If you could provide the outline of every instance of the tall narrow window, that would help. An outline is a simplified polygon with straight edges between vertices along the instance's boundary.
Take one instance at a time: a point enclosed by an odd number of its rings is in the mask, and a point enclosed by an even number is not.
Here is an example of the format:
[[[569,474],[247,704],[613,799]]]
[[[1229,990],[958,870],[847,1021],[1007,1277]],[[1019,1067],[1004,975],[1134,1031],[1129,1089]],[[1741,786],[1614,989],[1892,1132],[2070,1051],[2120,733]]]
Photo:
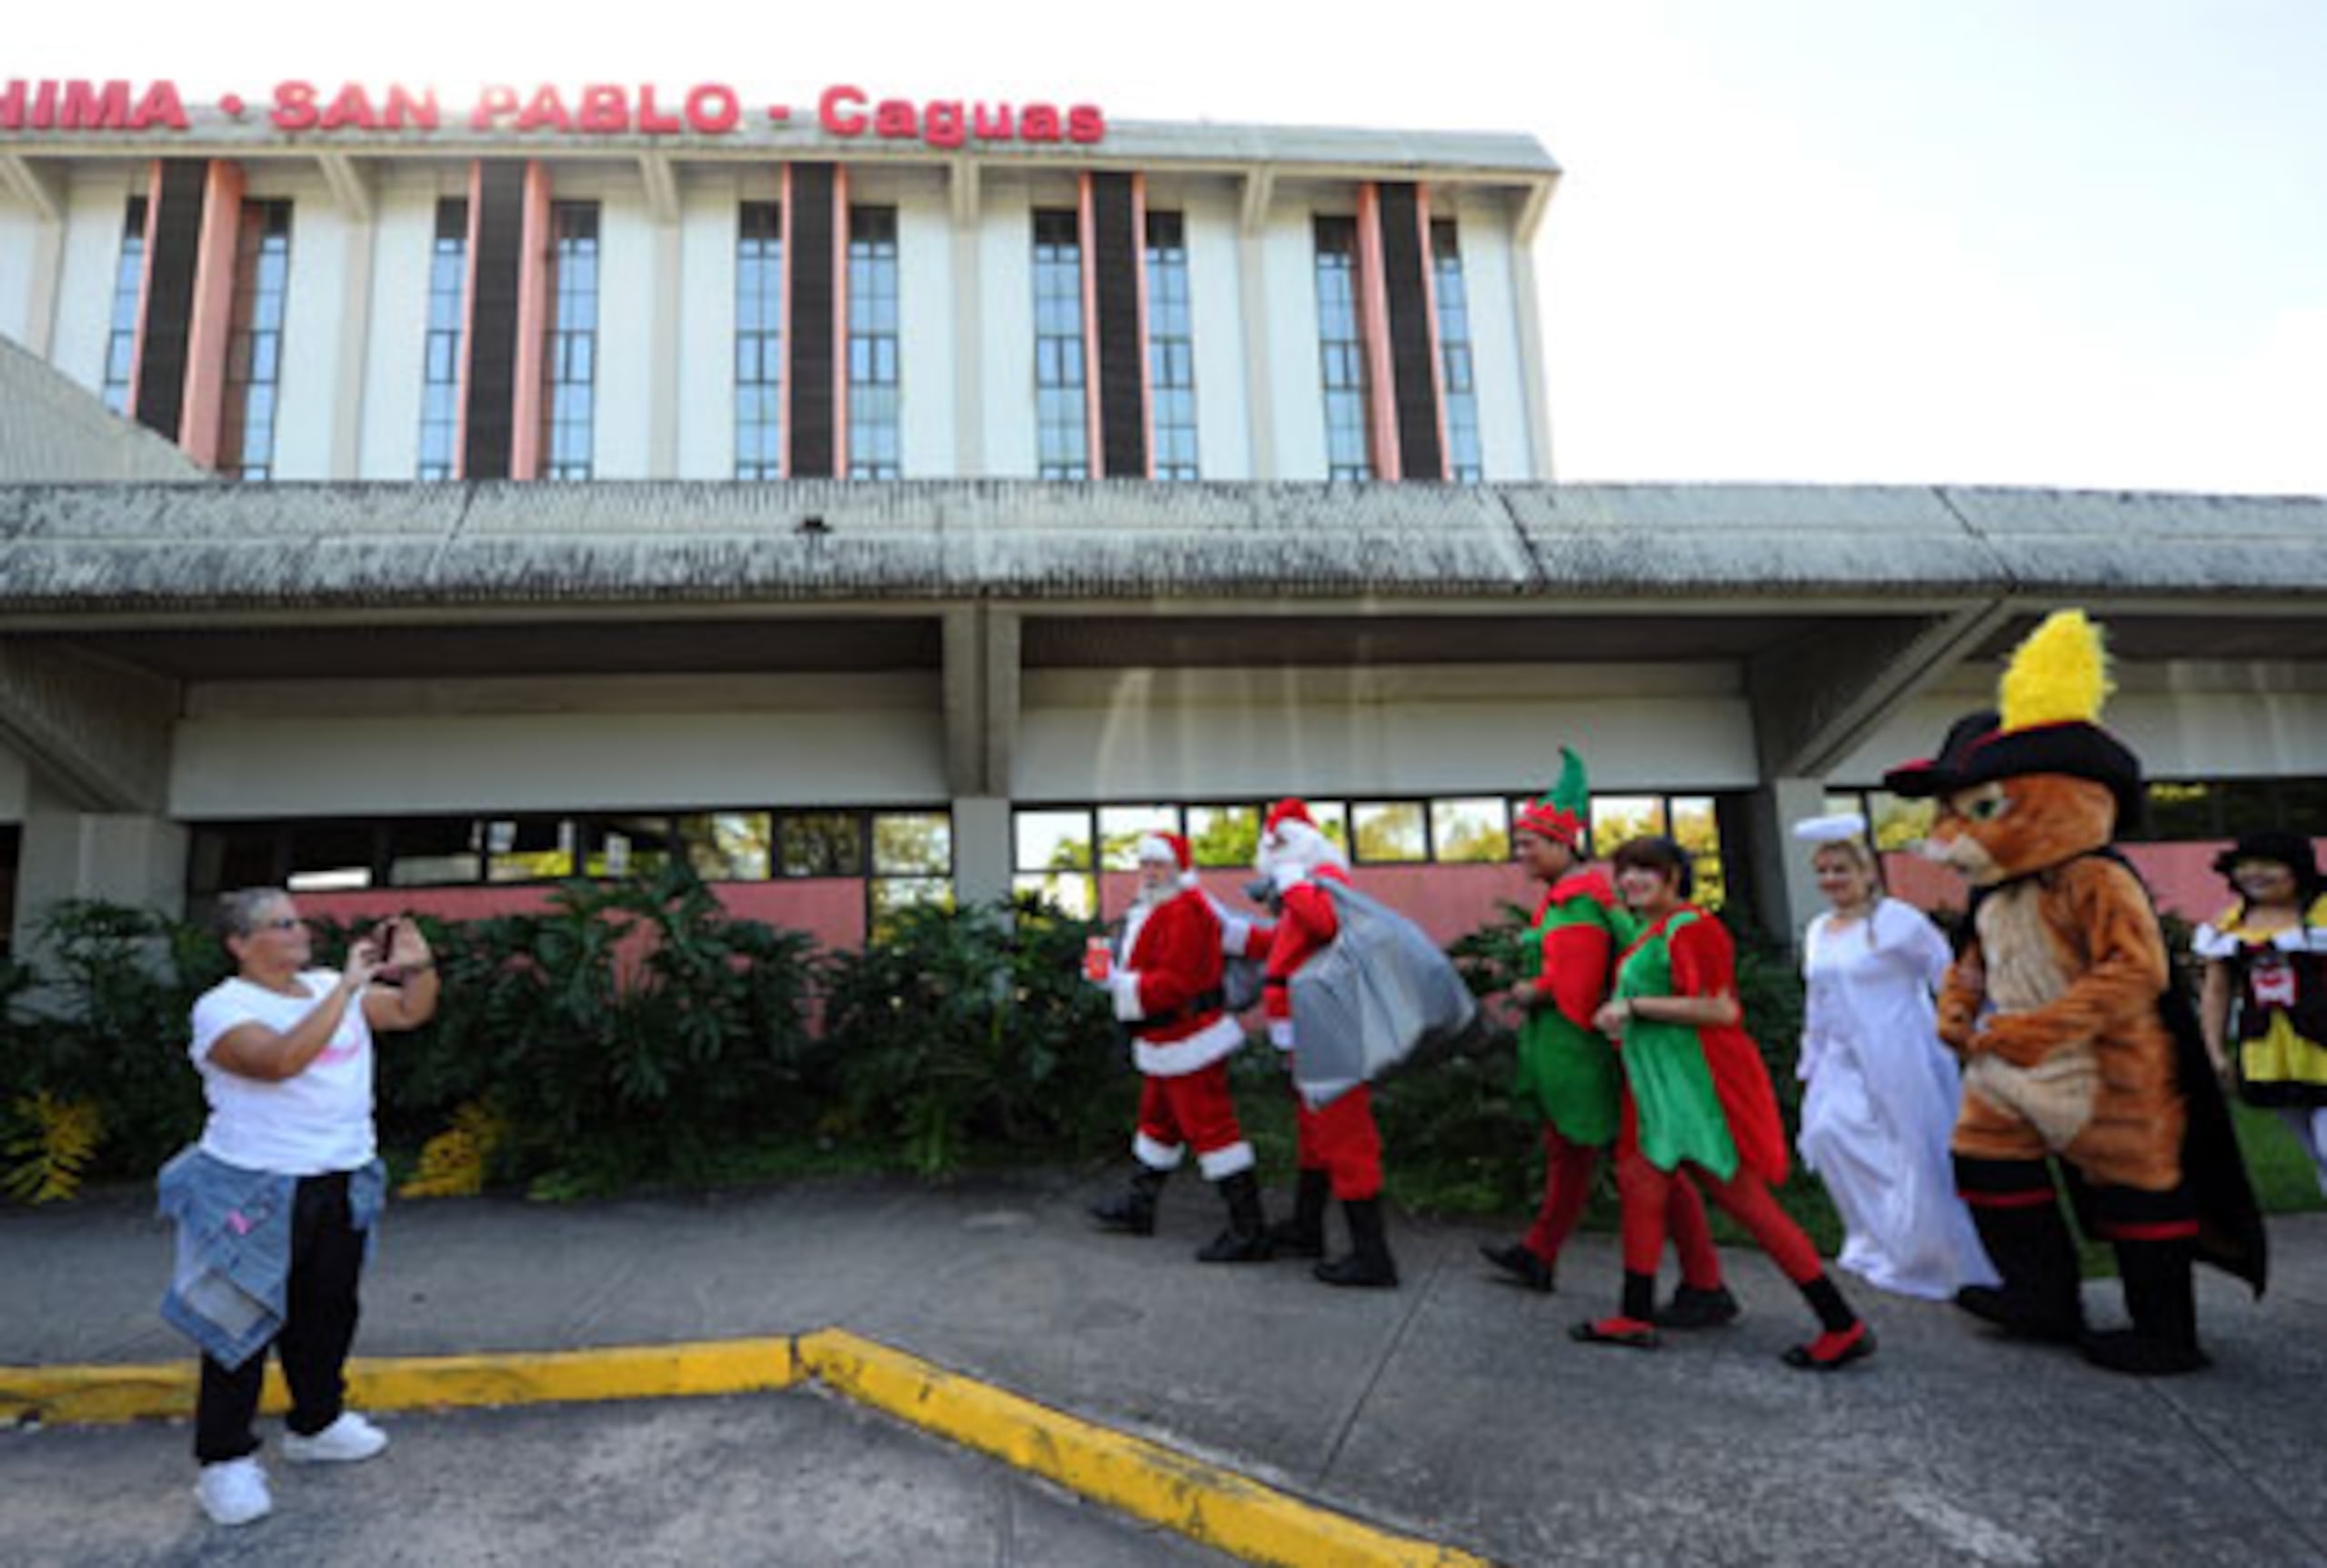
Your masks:
[[[1194,481],[1199,475],[1192,317],[1183,214],[1149,212],[1146,221],[1145,252],[1154,477],[1158,480]]]
[[[1480,484],[1483,477],[1470,322],[1456,225],[1453,220],[1433,220],[1429,226],[1448,453],[1448,479],[1457,483]]]
[[[287,284],[292,204],[285,200],[245,200],[240,213],[223,401],[219,472],[248,481],[269,481],[274,475],[275,408],[280,377],[282,336]]]
[[[1369,441],[1369,384],[1358,301],[1356,221],[1349,217],[1320,216],[1314,220],[1316,281],[1328,478],[1336,481],[1363,481],[1373,476]]]
[[[849,331],[848,474],[854,479],[894,479],[901,476],[901,376],[899,356],[899,271],[896,211],[889,207],[851,207],[849,214]]]
[[[1090,474],[1080,215],[1074,210],[1037,210],[1034,215],[1033,251],[1037,456],[1037,476],[1048,480],[1084,479]]]
[[[769,481],[782,476],[781,395],[783,367],[783,256],[781,205],[774,203],[745,203],[741,205],[736,265],[735,335],[735,478]]]
[[[145,266],[147,198],[141,196],[128,199],[113,295],[102,398],[115,414],[127,414],[131,387],[131,376],[135,355]]]
[[[595,344],[598,309],[599,209],[596,203],[554,203],[551,209],[553,243],[549,283],[550,300],[543,360],[543,477],[556,480],[588,480],[593,474]]]
[[[416,476],[420,481],[444,481],[454,477],[466,303],[468,204],[460,198],[439,201],[430,265],[427,325],[424,342],[424,382]]]

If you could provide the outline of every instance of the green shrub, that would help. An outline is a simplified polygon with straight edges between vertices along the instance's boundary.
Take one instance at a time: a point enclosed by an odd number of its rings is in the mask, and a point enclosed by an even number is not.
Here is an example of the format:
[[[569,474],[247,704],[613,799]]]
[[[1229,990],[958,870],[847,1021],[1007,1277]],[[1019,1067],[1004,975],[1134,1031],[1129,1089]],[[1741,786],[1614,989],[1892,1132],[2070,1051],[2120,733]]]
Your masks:
[[[1029,899],[989,908],[912,907],[895,913],[881,938],[861,951],[830,954],[822,974],[828,1073],[839,1093],[833,1131],[901,1143],[912,1167],[929,1174],[954,1168],[976,1144],[1003,1144],[1020,1161],[1072,1158],[1125,1135],[1135,1104],[1136,1083],[1103,991],[1082,980],[1082,952],[1094,926]]]

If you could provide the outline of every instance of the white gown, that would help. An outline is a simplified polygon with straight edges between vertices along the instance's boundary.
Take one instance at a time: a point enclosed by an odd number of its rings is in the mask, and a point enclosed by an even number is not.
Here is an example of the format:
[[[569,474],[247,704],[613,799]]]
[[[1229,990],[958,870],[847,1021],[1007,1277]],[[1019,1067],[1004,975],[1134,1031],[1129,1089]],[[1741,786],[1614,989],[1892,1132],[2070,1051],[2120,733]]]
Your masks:
[[[1936,1035],[1934,994],[1952,956],[1943,935],[1913,906],[1885,897],[1863,921],[1835,930],[1831,914],[1810,923],[1803,960],[1808,991],[1799,1075],[1805,1084],[1798,1147],[1805,1163],[1820,1175],[1845,1223],[1845,1243],[1837,1263],[1882,1289],[1929,1299],[1947,1299],[1962,1284],[1995,1284],[1996,1276],[1955,1188],[1949,1144],[1962,1091],[1957,1064]]]

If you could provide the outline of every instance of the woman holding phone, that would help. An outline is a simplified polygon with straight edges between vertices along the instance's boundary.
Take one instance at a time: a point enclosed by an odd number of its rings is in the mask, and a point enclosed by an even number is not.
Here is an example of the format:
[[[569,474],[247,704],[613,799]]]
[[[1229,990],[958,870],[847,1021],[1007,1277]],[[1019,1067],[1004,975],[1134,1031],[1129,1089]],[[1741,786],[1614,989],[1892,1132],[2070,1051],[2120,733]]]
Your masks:
[[[386,1435],[345,1404],[344,1369],[359,1315],[357,1283],[386,1182],[376,1152],[373,1111],[374,1033],[415,1029],[434,1015],[440,984],[426,941],[412,921],[391,919],[354,943],[339,972],[311,966],[312,937],[287,892],[268,887],[225,894],[218,908],[224,940],[238,972],[200,997],[193,1010],[190,1054],[210,1107],[201,1141],[172,1160],[160,1175],[161,1209],[178,1224],[176,1271],[162,1312],[203,1351],[195,1434],[198,1500],[214,1523],[236,1526],[264,1517],[273,1507],[254,1429],[269,1346],[279,1355],[292,1399],[283,1452],[295,1463],[368,1460],[386,1447]],[[392,972],[401,986],[374,983]]]

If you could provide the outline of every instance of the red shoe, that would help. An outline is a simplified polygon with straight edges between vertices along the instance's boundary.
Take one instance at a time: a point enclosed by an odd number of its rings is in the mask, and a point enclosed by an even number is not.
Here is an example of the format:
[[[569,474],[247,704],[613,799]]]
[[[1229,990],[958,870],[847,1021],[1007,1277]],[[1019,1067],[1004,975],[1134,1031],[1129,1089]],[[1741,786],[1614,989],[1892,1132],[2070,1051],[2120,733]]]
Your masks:
[[[1785,1364],[1799,1369],[1830,1373],[1874,1353],[1876,1341],[1866,1323],[1863,1319],[1845,1331],[1824,1331],[1809,1343],[1790,1348],[1783,1354]]]
[[[1610,1344],[1643,1350],[1657,1349],[1661,1342],[1657,1328],[1651,1323],[1621,1315],[1600,1320],[1580,1322],[1571,1328],[1571,1338],[1580,1343]]]

